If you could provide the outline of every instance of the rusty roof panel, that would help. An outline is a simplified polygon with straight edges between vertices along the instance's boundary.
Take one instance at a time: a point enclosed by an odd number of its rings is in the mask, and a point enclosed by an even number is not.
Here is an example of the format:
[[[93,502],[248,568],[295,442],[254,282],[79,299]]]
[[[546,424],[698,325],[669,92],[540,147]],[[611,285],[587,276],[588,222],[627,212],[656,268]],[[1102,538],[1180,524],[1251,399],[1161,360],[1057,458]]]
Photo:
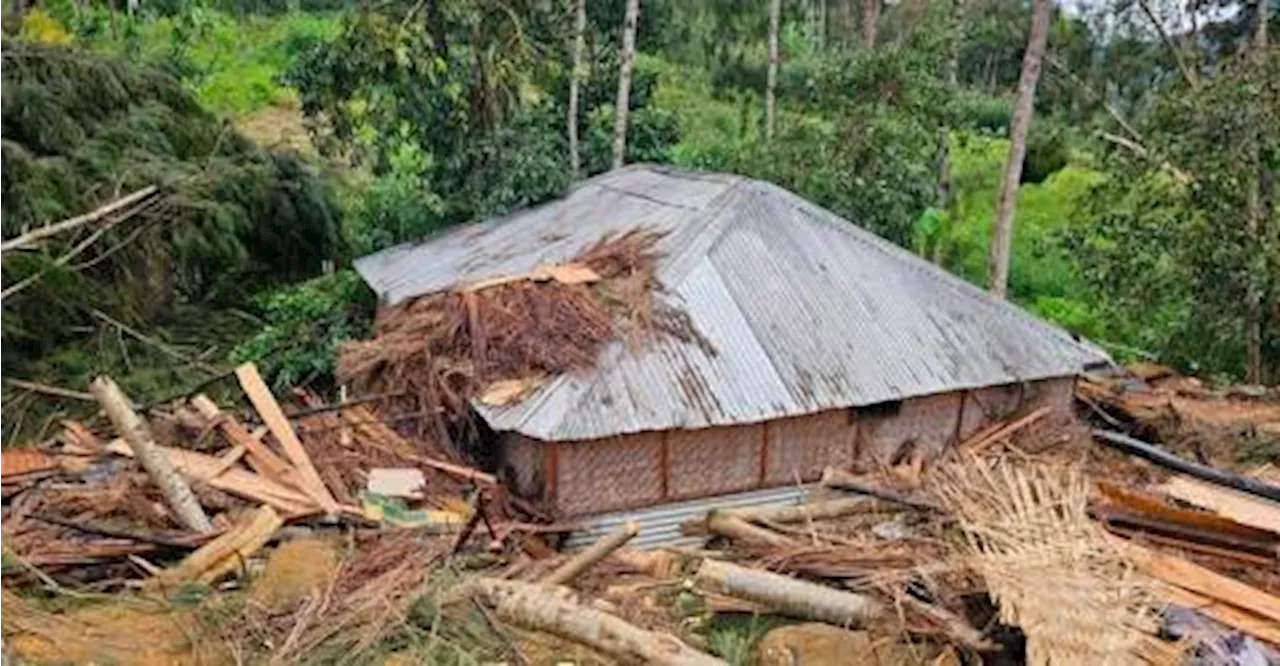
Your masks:
[[[556,378],[522,403],[499,408],[476,406],[493,428],[547,440],[581,440],[649,430],[740,424],[953,390],[1076,374],[1088,363],[1108,360],[1103,352],[944,271],[938,267],[776,186],[735,176],[686,173],[638,165],[587,180],[564,199],[510,217],[458,228],[416,247],[401,246],[357,261],[357,270],[390,303],[457,283],[527,270],[541,262],[565,260],[603,235],[643,225],[666,230],[658,275],[667,290],[660,297],[683,309],[713,349],[673,340],[657,341],[638,351],[617,343],[606,348],[592,373]]]

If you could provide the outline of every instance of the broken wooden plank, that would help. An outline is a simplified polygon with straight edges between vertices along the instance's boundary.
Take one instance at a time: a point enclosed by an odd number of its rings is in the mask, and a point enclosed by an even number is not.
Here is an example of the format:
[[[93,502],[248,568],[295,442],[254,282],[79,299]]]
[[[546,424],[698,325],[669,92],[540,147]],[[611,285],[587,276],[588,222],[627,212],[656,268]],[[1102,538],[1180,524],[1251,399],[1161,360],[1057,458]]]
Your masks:
[[[1001,427],[979,440],[965,443],[964,448],[968,451],[974,453],[980,453],[993,444],[1008,438],[1017,432],[1045,417],[1052,411],[1052,407],[1044,406],[1019,419]]]
[[[194,479],[202,481],[217,489],[261,503],[268,504],[290,517],[295,517],[317,513],[322,510],[310,497],[291,487],[280,484],[260,475],[241,469],[232,468],[215,475],[221,465],[218,458],[201,453],[157,445],[158,450],[166,454],[176,469]],[[106,447],[109,452],[132,457],[133,451],[122,441],[116,440]]]
[[[235,527],[196,550],[180,562],[149,581],[149,585],[156,587],[170,587],[193,581],[209,584],[215,582],[222,576],[240,566],[266,543],[283,524],[283,520],[271,506],[262,506],[239,522]]]
[[[1167,602],[1193,609],[1234,629],[1280,646],[1280,623],[1239,608],[1233,605],[1172,585],[1161,585],[1156,593]]]
[[[149,427],[134,411],[128,398],[111,378],[101,375],[91,383],[90,388],[116,429],[161,491],[179,523],[189,530],[202,533],[213,531],[213,526],[185,479],[176,471],[171,461],[159,450]]]
[[[1230,520],[1274,533],[1280,534],[1280,503],[1236,490],[1210,484],[1194,478],[1185,476],[1175,476],[1158,489],[1175,498],[1209,510]]]
[[[8,481],[21,476],[33,473],[57,470],[59,466],[57,459],[41,451],[34,449],[16,449],[3,451],[0,455],[0,479]]]
[[[214,478],[234,466],[244,457],[246,450],[243,445],[237,445],[221,454],[218,458],[220,466],[212,475]]]
[[[339,512],[339,506],[325,485],[284,413],[260,375],[254,363],[247,363],[236,368],[236,375],[247,396],[297,471],[302,490],[314,500],[329,514],[334,515]]]
[[[248,462],[253,469],[278,482],[289,483],[289,476],[293,470],[291,466],[273,452],[261,441],[261,437],[255,437],[244,428],[232,415],[225,413],[207,396],[201,394],[193,397],[190,402],[201,416],[216,424],[229,442],[236,446],[243,447],[248,454]]]
[[[1280,623],[1280,598],[1235,579],[1225,576],[1182,558],[1148,549],[1132,544],[1127,544],[1126,551],[1141,570],[1160,581],[1248,611]]]

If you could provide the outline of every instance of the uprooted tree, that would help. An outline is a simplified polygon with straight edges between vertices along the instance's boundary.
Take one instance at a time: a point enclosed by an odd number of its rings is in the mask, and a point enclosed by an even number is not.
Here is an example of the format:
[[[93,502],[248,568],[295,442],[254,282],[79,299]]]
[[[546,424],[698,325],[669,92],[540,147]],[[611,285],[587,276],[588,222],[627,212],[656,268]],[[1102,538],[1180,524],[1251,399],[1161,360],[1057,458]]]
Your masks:
[[[68,47],[6,40],[3,51],[3,231],[6,239],[85,212],[147,186],[157,186],[160,193],[136,205],[4,254],[3,274],[6,287],[23,283],[23,289],[6,292],[3,304],[6,372],[69,340],[98,312],[120,322],[140,324],[164,319],[176,301],[227,303],[260,286],[319,274],[323,259],[334,257],[338,249],[337,212],[328,190],[295,155],[261,150],[204,110],[176,79],[162,71]]]

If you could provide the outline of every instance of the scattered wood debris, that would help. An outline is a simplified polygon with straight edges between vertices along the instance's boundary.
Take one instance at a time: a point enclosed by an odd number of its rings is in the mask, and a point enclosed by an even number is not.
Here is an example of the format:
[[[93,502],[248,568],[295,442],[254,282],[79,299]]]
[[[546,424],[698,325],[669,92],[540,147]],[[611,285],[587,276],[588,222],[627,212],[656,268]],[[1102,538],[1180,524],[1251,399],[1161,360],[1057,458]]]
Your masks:
[[[198,395],[146,415],[118,400],[141,424],[113,417],[116,427],[69,421],[43,449],[4,452],[3,464],[6,588],[37,586],[51,594],[103,589],[135,603],[165,603],[202,589],[208,609],[235,610],[226,627],[193,630],[186,649],[215,643],[246,663],[298,663],[324,655],[367,660],[383,642],[430,635],[442,645],[481,640],[493,643],[493,661],[539,663],[527,652],[531,643],[579,644],[604,661],[721,665],[703,631],[718,616],[759,613],[822,624],[870,652],[910,655],[903,663],[975,663],[1009,658],[1020,663],[1119,663],[1168,661],[1203,639],[1165,640],[1161,614],[1193,612],[1231,635],[1280,646],[1280,505],[1267,494],[1277,481],[1269,469],[1242,472],[1191,460],[1177,442],[1147,440],[1160,433],[1117,411],[1102,421],[1144,446],[1109,447],[1064,415],[1035,409],[986,426],[932,466],[919,458],[889,469],[829,469],[806,505],[709,511],[682,524],[684,534],[704,540],[701,548],[634,549],[641,526],[629,522],[578,553],[557,553],[558,535],[577,528],[514,498],[498,476],[473,467],[434,437],[407,437],[363,403],[328,405],[300,392],[294,418],[267,389],[253,368],[236,372],[252,410],[235,408]],[[298,537],[333,544],[320,574],[289,595],[257,594],[252,572]],[[48,626],[68,635],[91,630],[78,613],[50,613],[23,599],[3,614],[6,644],[49,647]],[[155,433],[142,448],[169,465],[209,521],[207,532],[183,518],[157,474],[139,464],[134,440],[146,434],[149,417]],[[617,274],[586,261],[600,277],[580,283],[553,277],[471,286],[471,293],[507,297],[513,289],[599,289]],[[1101,399],[1094,383],[1082,382],[1085,417],[1123,403]],[[1185,380],[1168,375],[1142,381],[1186,388]],[[1227,391],[1204,400],[1260,401]],[[219,601],[240,593],[248,603]]]

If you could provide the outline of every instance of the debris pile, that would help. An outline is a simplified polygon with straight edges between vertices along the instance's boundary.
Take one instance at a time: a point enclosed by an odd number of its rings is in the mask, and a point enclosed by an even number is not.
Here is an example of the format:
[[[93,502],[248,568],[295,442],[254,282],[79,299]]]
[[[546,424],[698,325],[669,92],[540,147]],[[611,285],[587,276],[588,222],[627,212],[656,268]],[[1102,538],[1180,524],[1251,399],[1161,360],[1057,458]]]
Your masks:
[[[744,616],[779,625],[758,641],[758,663],[829,663],[832,653],[873,663],[1267,663],[1280,657],[1280,508],[1272,468],[1212,467],[1134,437],[1151,433],[1101,398],[1097,382],[1081,382],[1082,413],[1099,425],[1126,431],[1093,431],[1073,416],[1042,408],[987,426],[930,465],[915,457],[890,468],[828,469],[804,505],[709,510],[681,526],[701,547],[627,548],[644,526],[631,522],[578,553],[557,553],[550,535],[570,530],[508,495],[498,478],[440,456],[437,441],[405,438],[364,403],[324,405],[311,396],[297,395],[300,409],[286,413],[248,365],[235,373],[253,410],[226,409],[199,395],[153,412],[144,423],[124,399],[106,409],[113,425],[71,422],[44,448],[4,453],[5,644],[33,663],[49,663],[59,644],[87,660],[123,663],[348,663],[392,651],[410,664],[447,651],[481,661],[546,664],[570,656],[580,663],[724,664],[729,656],[718,632]],[[170,464],[172,476],[158,466],[137,461],[153,453]],[[166,632],[138,616],[171,618]],[[69,611],[59,598],[89,599]],[[1250,397],[1261,409],[1271,398]]]
[[[448,443],[469,433],[470,402],[475,397],[489,404],[505,404],[521,397],[543,378],[579,371],[594,365],[604,344],[623,339],[635,345],[654,335],[668,335],[687,340],[695,338],[686,316],[657,302],[656,256],[653,245],[662,235],[641,228],[601,239],[564,264],[541,266],[530,273],[480,281],[416,298],[378,313],[373,339],[346,343],[339,354],[339,376],[361,392],[400,396],[384,405],[385,412],[417,415],[427,434]]]

